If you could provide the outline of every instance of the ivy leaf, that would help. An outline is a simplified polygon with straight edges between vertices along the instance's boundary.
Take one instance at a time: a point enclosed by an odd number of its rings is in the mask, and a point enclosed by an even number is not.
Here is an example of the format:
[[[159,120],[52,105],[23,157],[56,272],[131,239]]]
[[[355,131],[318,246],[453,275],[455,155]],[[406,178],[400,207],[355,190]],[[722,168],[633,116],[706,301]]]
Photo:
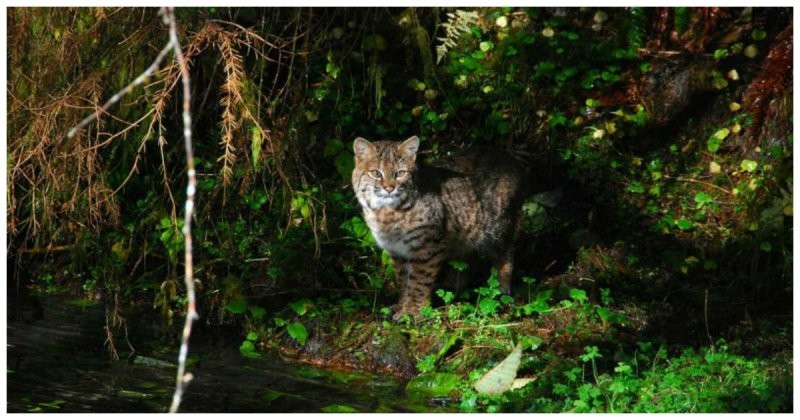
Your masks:
[[[704,192],[698,192],[695,197],[694,200],[697,204],[697,209],[702,209],[705,205],[710,203],[713,202],[713,198],[711,196]]]
[[[569,294],[570,292],[570,297],[574,300],[580,303],[583,303],[588,299],[585,291],[581,289],[570,289]]]
[[[306,342],[308,337],[308,333],[305,327],[301,322],[295,322],[287,326],[287,331],[291,337],[297,341],[301,346],[304,346]]]
[[[257,351],[255,346],[253,342],[245,339],[242,343],[239,349],[241,354],[246,357],[253,359],[260,358],[261,354]]]
[[[289,303],[290,308],[298,315],[301,316],[307,313],[309,308],[313,307],[313,303],[308,299],[302,299]]]

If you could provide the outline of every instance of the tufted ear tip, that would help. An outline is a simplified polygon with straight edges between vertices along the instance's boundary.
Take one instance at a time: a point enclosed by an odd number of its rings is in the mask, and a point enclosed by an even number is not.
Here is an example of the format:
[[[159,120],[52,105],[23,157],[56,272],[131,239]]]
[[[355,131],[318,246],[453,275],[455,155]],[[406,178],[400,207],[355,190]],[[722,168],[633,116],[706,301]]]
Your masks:
[[[371,153],[375,151],[374,145],[367,140],[361,137],[359,137],[354,140],[353,147],[354,152],[356,157],[360,158],[364,158]]]
[[[414,155],[418,152],[420,140],[417,136],[412,136],[403,142],[400,147],[406,154],[410,155]]]

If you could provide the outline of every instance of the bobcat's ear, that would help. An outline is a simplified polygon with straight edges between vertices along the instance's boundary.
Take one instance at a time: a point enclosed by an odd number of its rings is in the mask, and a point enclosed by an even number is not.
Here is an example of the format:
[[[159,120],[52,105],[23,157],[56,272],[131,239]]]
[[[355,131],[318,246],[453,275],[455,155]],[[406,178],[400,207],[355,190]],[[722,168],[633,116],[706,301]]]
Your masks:
[[[401,144],[399,149],[403,154],[411,157],[415,157],[419,148],[419,144],[420,140],[417,136],[412,136],[406,140]]]
[[[374,145],[364,138],[359,137],[354,140],[353,146],[354,152],[357,159],[364,159],[375,152],[376,150]]]

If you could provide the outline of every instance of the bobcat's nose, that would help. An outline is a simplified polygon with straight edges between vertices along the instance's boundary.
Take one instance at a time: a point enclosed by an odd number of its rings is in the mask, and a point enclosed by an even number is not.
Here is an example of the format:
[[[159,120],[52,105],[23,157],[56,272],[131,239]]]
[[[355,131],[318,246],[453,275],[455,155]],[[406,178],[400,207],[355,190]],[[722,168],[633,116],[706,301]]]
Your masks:
[[[395,187],[391,186],[385,186],[384,189],[387,193],[390,193],[394,191]]]

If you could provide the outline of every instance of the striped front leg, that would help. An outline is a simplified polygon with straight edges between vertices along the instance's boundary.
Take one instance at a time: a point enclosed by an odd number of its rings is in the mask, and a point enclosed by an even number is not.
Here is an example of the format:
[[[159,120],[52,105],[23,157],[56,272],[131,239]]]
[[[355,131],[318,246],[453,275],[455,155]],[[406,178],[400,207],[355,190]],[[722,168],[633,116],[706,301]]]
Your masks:
[[[393,320],[398,321],[406,314],[413,316],[418,314],[420,310],[430,303],[433,287],[444,259],[444,247],[427,248],[423,251],[414,253],[412,257],[406,260],[394,259],[395,269],[398,282],[404,286],[399,303],[393,307],[394,313]]]

